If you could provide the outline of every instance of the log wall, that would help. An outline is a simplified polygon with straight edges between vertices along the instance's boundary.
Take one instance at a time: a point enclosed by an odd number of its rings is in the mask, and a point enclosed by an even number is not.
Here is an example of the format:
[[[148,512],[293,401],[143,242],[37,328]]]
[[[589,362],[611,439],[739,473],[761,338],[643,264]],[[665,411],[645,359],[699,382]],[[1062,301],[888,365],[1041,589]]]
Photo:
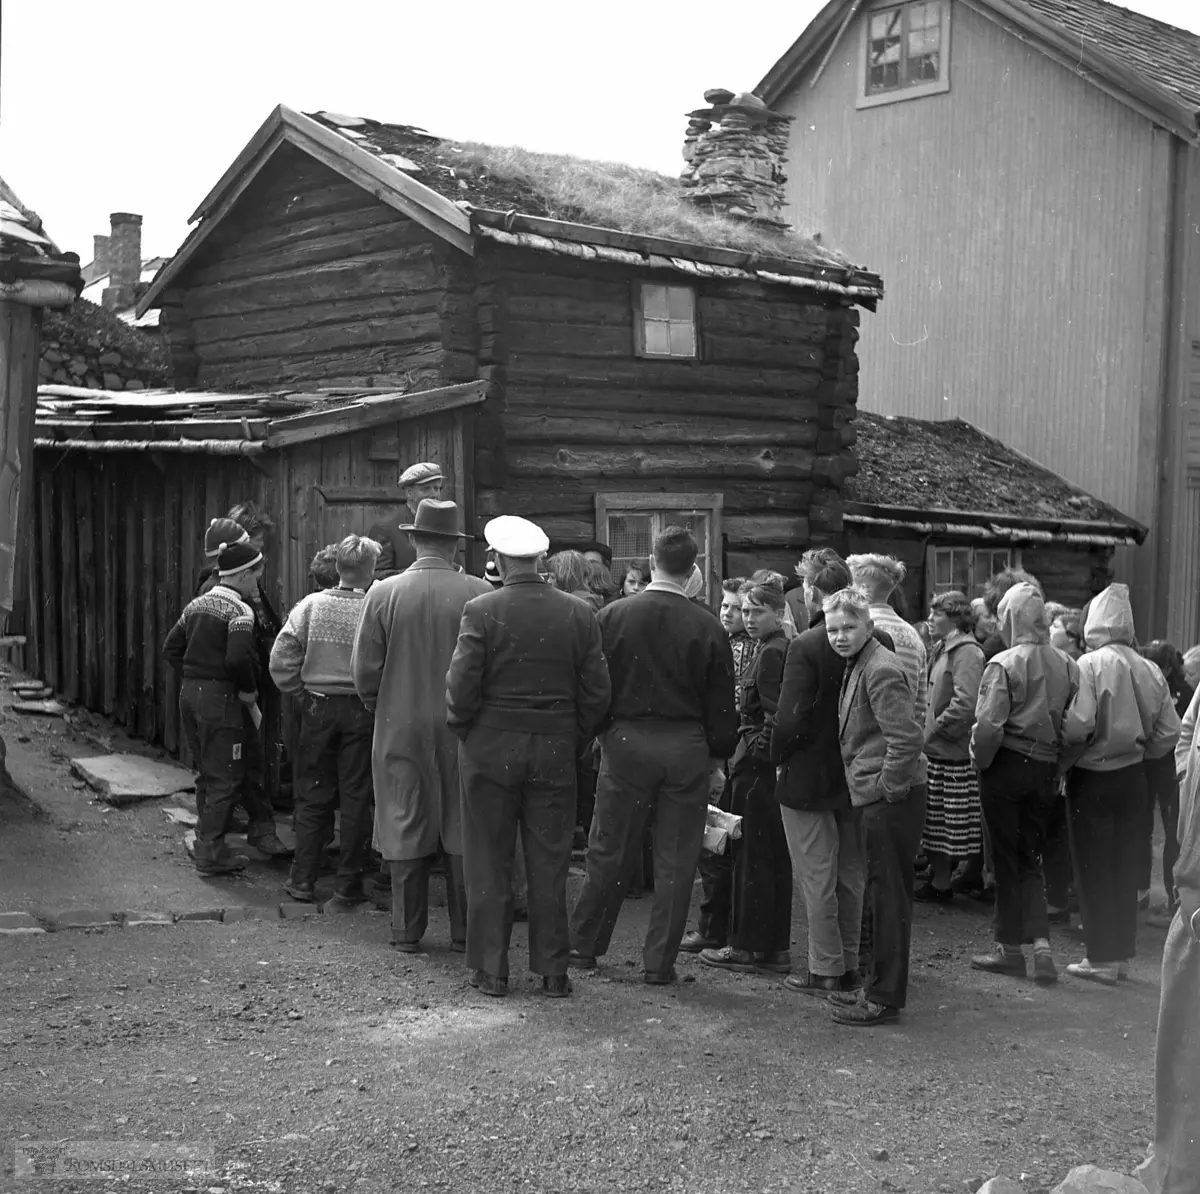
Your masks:
[[[476,507],[478,519],[515,512],[537,520],[553,538],[594,538],[596,492],[723,492],[726,549],[768,564],[841,531],[841,483],[853,467],[851,424],[856,388],[857,311],[823,303],[803,292],[742,282],[703,280],[696,285],[700,356],[695,360],[642,359],[634,350],[634,285],[640,280],[664,280],[665,275],[483,246],[475,263],[479,371],[493,382],[476,428]]]
[[[288,145],[281,149],[210,236],[177,285],[164,291],[162,307],[176,387],[269,388],[282,383],[311,383],[325,386],[406,383],[426,388],[439,383],[443,358],[441,297],[444,291],[431,234],[360,188]]]

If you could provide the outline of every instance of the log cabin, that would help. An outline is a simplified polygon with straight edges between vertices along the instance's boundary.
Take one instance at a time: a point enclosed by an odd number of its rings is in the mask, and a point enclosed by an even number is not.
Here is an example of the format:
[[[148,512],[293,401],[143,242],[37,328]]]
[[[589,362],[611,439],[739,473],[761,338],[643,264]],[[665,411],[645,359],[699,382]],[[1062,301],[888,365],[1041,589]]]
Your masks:
[[[956,590],[978,597],[991,575],[1008,567],[1023,567],[1039,578],[1047,599],[1078,608],[1112,581],[1114,552],[1142,544],[1147,528],[962,419],[932,421],[900,416],[883,416],[860,410],[856,420],[858,470],[845,489],[843,552],[886,552],[905,562],[907,573],[903,588],[908,617],[921,618],[935,593]]]
[[[686,521],[698,535],[710,599],[727,569],[794,562],[799,550],[841,534],[841,486],[853,467],[859,309],[873,309],[883,292],[880,278],[779,220],[787,123],[751,96],[714,91],[689,125],[685,184],[634,168],[445,141],[418,129],[325,112],[304,115],[280,106],[273,112],[195,211],[193,231],[139,301],[138,313],[159,308],[178,390],[365,387],[403,394],[479,381],[486,395],[462,421],[464,516],[473,537],[494,514],[515,513],[537,520],[554,539],[608,541],[618,563],[646,555],[657,528]],[[342,512],[398,499],[394,477],[407,464],[436,452],[380,432],[359,452],[317,445],[293,460],[288,505],[314,512],[309,493],[335,491]],[[338,516],[295,517],[288,548],[304,561],[346,521]]]

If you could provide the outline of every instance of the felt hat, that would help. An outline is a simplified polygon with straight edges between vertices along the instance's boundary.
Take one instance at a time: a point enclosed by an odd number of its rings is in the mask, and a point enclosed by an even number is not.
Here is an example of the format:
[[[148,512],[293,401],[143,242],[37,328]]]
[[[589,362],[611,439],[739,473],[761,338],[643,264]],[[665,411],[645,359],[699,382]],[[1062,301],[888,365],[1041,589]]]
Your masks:
[[[464,534],[460,528],[458,507],[454,501],[444,501],[426,498],[420,502],[413,522],[400,525],[399,530],[430,536],[450,538],[465,538]]]
[[[230,518],[214,518],[210,523],[205,535],[204,549],[206,557],[216,557],[225,547],[238,543],[247,543],[250,535],[240,524]]]
[[[501,554],[513,558],[535,558],[546,553],[549,547],[549,540],[544,531],[534,523],[518,516],[505,515],[494,518],[485,525],[484,536],[489,547]]]
[[[218,573],[221,578],[237,575],[259,564],[263,559],[262,552],[246,542],[229,544],[221,550],[218,557]]]
[[[404,489],[410,486],[426,484],[436,481],[443,481],[444,477],[440,466],[431,462],[422,462],[410,466],[399,476],[399,486]]]

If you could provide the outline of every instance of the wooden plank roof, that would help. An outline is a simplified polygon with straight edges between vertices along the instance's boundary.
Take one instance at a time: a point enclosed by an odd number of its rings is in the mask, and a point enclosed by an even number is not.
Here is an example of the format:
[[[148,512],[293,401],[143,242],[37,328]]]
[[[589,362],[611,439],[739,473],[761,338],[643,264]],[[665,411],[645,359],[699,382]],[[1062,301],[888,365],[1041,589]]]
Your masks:
[[[37,214],[25,206],[4,179],[0,177],[0,286],[14,286],[23,280],[39,280],[64,283],[78,293],[82,287],[82,278],[77,254],[62,252],[50,237]]]

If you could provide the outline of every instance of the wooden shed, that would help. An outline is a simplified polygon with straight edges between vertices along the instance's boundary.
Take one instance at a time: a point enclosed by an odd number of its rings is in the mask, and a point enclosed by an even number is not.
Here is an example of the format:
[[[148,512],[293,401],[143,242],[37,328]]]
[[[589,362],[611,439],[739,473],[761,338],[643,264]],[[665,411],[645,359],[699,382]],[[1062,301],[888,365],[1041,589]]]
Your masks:
[[[978,597],[990,576],[1010,566],[1023,567],[1038,577],[1048,599],[1079,607],[1112,581],[1114,549],[1141,544],[1147,528],[963,420],[931,421],[859,411],[856,421],[858,472],[847,485],[843,541],[845,552],[885,552],[905,561],[908,571],[904,589],[911,617],[921,616],[934,593],[957,589]]]
[[[27,665],[69,699],[114,717],[135,735],[180,751],[176,677],[162,660],[161,642],[193,592],[203,566],[203,536],[209,521],[241,502],[252,501],[276,524],[266,543],[268,597],[283,612],[308,591],[307,567],[317,548],[382,519],[400,519],[406,507],[394,484],[397,454],[443,461],[449,492],[469,507],[469,412],[483,400],[484,384],[476,382],[414,394],[370,388],[256,394],[92,391],[51,385],[39,389],[35,464],[37,487],[32,530]],[[266,727],[268,744],[286,737],[278,724]]]
[[[411,391],[479,381],[486,394],[462,440],[467,525],[474,534],[491,515],[513,513],[537,519],[553,538],[610,541],[618,561],[646,555],[652,535],[663,523],[686,520],[700,537],[711,596],[726,568],[794,560],[801,548],[841,533],[841,484],[852,469],[858,306],[872,308],[882,293],[880,280],[829,249],[770,221],[741,220],[683,203],[676,182],[643,170],[444,141],[420,130],[330,113],[304,114],[277,108],[197,209],[192,233],[138,305],[161,308],[177,388],[233,390],[283,386],[390,386]],[[397,467],[430,456],[448,466],[441,449],[418,447],[381,435],[372,438],[372,461],[350,459],[336,483],[339,494],[394,484]]]

